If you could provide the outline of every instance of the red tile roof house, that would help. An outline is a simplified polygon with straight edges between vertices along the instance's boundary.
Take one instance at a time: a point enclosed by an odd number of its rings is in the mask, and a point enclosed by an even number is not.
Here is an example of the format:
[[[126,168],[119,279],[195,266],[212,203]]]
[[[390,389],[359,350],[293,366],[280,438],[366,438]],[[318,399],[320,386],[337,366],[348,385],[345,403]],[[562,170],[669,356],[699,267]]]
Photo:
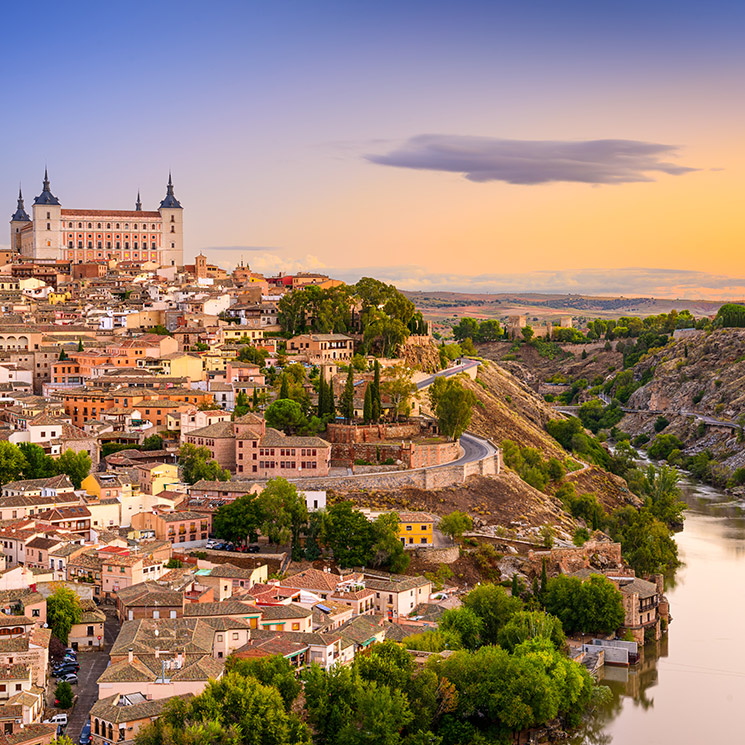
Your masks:
[[[309,568],[291,576],[281,581],[280,586],[291,590],[304,590],[317,596],[323,600],[328,599],[336,599],[347,590],[364,590],[364,577],[362,573],[356,572],[351,572],[344,574],[337,574],[332,572]]]
[[[280,477],[289,479],[312,476],[328,476],[331,457],[331,444],[318,437],[291,437],[266,426],[264,419],[254,414],[248,414],[232,422],[219,422],[188,433],[184,436],[184,441],[199,446],[207,447],[220,466],[233,472],[240,478],[266,479]]]

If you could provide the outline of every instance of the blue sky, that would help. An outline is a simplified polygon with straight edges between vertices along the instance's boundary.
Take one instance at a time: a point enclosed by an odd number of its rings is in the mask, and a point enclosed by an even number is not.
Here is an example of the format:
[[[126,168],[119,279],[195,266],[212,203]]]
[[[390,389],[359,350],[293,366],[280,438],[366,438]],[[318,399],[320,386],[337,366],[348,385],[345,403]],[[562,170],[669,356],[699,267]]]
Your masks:
[[[245,258],[263,270],[324,267],[352,277],[358,267],[378,266],[390,276],[405,264],[437,277],[475,277],[499,273],[525,277],[532,269],[577,270],[604,264],[707,272],[709,276],[745,276],[745,260],[739,258],[743,228],[731,213],[745,165],[745,107],[741,93],[745,7],[743,3],[435,2],[340,2],[84,3],[72,2],[37,9],[15,36],[6,32],[0,51],[7,103],[0,129],[5,146],[0,152],[0,192],[10,216],[19,180],[29,201],[37,191],[45,163],[64,207],[130,208],[139,187],[146,207],[158,204],[170,168],[185,210],[187,256],[209,247],[215,261],[229,262],[242,252],[218,249],[243,245]],[[531,185],[496,179],[474,184],[464,177],[467,163],[443,170],[438,159],[421,168],[393,157],[427,134],[447,143],[478,137],[489,146],[473,157],[489,157],[495,143],[522,158],[526,142],[577,143],[614,139],[671,153],[671,168],[645,174],[649,181],[616,185],[537,180]],[[603,156],[592,173],[605,173]]]

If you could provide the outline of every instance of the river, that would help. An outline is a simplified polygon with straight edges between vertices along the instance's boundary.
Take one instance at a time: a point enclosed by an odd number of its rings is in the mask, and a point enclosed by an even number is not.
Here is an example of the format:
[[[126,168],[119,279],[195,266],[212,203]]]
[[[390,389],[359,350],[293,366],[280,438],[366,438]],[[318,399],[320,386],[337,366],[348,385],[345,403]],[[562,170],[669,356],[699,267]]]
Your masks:
[[[721,491],[683,478],[681,485],[688,508],[684,529],[676,537],[683,564],[666,590],[673,618],[668,635],[661,642],[646,646],[644,662],[636,669],[606,668],[604,683],[613,691],[613,703],[596,715],[571,742],[575,745],[690,745],[745,742],[745,645],[742,634],[745,627],[745,520],[743,506]]]

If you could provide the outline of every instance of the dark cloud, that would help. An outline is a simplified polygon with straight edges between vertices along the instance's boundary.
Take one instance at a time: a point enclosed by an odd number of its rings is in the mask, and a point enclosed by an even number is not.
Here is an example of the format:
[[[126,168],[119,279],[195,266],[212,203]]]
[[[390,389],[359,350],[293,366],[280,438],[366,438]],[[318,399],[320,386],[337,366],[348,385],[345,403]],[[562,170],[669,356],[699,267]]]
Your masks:
[[[527,185],[555,182],[577,182],[593,184],[614,184],[655,180],[648,174],[658,172],[674,175],[681,175],[698,169],[677,165],[664,159],[676,156],[677,148],[669,145],[630,140],[543,141],[515,140],[481,137],[424,134],[414,137],[387,154],[366,156],[367,160],[377,164],[416,169],[462,173],[473,182],[499,181]]]

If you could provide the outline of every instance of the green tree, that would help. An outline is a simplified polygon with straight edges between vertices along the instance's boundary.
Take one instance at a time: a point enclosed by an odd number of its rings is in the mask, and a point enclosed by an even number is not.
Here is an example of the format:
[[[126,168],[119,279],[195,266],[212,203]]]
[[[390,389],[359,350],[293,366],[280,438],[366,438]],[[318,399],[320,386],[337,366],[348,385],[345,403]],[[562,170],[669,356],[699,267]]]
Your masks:
[[[249,345],[241,347],[238,353],[238,360],[244,362],[256,365],[263,368],[268,354],[265,350],[261,350],[256,347]]]
[[[472,530],[473,526],[473,520],[468,514],[461,511],[456,510],[443,517],[440,522],[438,528],[444,534],[455,540],[460,540],[464,532]]]
[[[497,341],[502,338],[502,330],[498,321],[494,319],[489,319],[480,322],[479,327],[478,341],[487,342]],[[474,337],[471,337],[476,341],[478,340]]]
[[[84,351],[84,349],[83,342],[81,338],[79,338],[78,343],[77,351],[80,352]]]
[[[371,418],[372,422],[378,422],[381,415],[381,392],[380,369],[380,365],[378,360],[375,360],[374,369],[374,377],[373,382]]]
[[[613,583],[601,574],[595,574],[584,582],[578,578],[563,575],[550,579],[542,599],[547,612],[557,617],[561,622],[563,629],[569,633],[579,632],[590,633],[613,633],[623,624],[624,616],[622,596]]]
[[[254,494],[247,494],[220,506],[213,515],[213,530],[217,537],[234,543],[255,542],[258,537],[258,532],[264,517],[261,511],[261,506]]]
[[[295,485],[282,478],[276,478],[268,481],[266,486],[256,499],[259,512],[262,518],[260,529],[262,534],[272,543],[279,544],[291,541],[294,549],[300,547],[300,536],[308,521],[308,513],[305,499],[299,494]]]
[[[202,446],[198,447],[190,443],[184,443],[179,450],[179,461],[182,471],[182,478],[186,483],[193,484],[200,480],[223,481],[230,481],[231,475],[229,471],[220,467],[217,461],[211,459],[211,453],[209,449]]]
[[[36,444],[30,443],[20,443],[18,447],[26,461],[22,474],[25,479],[31,479],[46,478],[57,474],[57,465],[55,459],[45,454],[43,448]]]
[[[254,386],[252,396],[252,409],[255,413],[259,408],[259,401],[258,388]]]
[[[59,585],[47,600],[47,622],[54,636],[66,644],[68,640],[69,633],[73,625],[79,622],[82,614],[80,599],[77,593],[63,585]]]
[[[162,450],[164,442],[162,436],[154,434],[146,438],[145,438],[140,448],[141,450],[146,451],[151,451]]]
[[[307,426],[307,419],[300,405],[296,402],[290,399],[280,398],[268,406],[264,413],[265,420],[268,427],[284,431],[287,434],[293,434]]]
[[[464,317],[453,327],[453,336],[458,341],[462,341],[467,338],[469,338],[473,341],[480,341],[480,333],[479,322],[472,318]]]
[[[521,331],[523,338],[526,343],[530,343],[533,338],[534,334],[533,328],[529,326],[524,326]]]
[[[371,565],[385,567],[390,571],[396,573],[405,571],[409,564],[410,558],[398,536],[399,517],[394,513],[384,513],[376,518],[373,522],[373,539]]]
[[[211,680],[202,693],[188,700],[174,698],[155,722],[139,732],[136,738],[136,745],[215,745],[219,743],[267,745],[310,745],[311,739],[309,730],[296,714],[288,713],[278,690],[273,686],[261,684],[254,676],[244,676],[236,672],[229,672],[218,680]]]
[[[344,567],[368,565],[373,557],[373,548],[375,541],[375,533],[372,523],[348,501],[335,503],[327,511],[326,539],[338,565]]]
[[[473,611],[483,621],[482,640],[483,644],[496,644],[498,640],[498,635],[502,628],[512,617],[515,613],[522,609],[524,603],[518,598],[509,596],[501,586],[489,583],[480,585],[468,593],[462,600],[463,605]]]
[[[472,414],[472,408],[477,402],[476,395],[470,390],[464,387],[459,380],[452,378],[447,380],[446,385],[437,400],[435,412],[438,418],[440,430],[444,435],[454,440],[458,440],[470,423]]]
[[[319,742],[328,745],[344,745],[341,734],[348,726],[354,716],[354,701],[358,685],[357,673],[351,667],[337,665],[326,671],[314,664],[302,674],[308,719],[315,732]]]
[[[608,532],[613,540],[620,542],[624,558],[639,575],[647,575],[657,572],[666,572],[679,566],[677,545],[671,536],[669,528],[654,516],[647,506],[639,510],[630,506],[614,510],[610,518]]]
[[[363,420],[365,424],[371,422],[372,418],[372,384],[367,384],[365,391],[363,411]]]
[[[65,361],[69,359],[69,358],[64,348],[61,348],[60,353],[58,359],[60,361]]]
[[[385,378],[381,384],[382,390],[389,398],[393,407],[394,417],[397,421],[400,416],[408,416],[410,409],[410,401],[417,391],[416,387],[412,382],[412,373],[404,364],[397,364],[392,367],[387,368],[385,372]]]
[[[254,678],[264,685],[276,688],[282,698],[285,710],[289,712],[293,703],[301,691],[302,687],[295,670],[287,659],[280,655],[274,655],[269,657],[259,658],[240,659],[233,656],[228,658],[226,665],[226,672],[235,672],[244,677],[250,677]]]
[[[156,325],[151,327],[146,331],[149,333],[158,335],[163,336],[174,336],[166,327],[161,324]],[[82,351],[82,342],[80,342],[78,351]]]
[[[501,647],[513,653],[517,646],[530,639],[541,637],[548,639],[557,650],[562,650],[566,642],[566,638],[559,619],[542,611],[519,611],[506,623],[499,633],[498,642]]]
[[[243,416],[249,412],[249,408],[248,397],[245,391],[241,390],[238,393],[235,399],[235,403],[233,413],[233,419],[237,419]]]
[[[55,698],[59,703],[57,704],[60,709],[67,709],[71,708],[73,700],[73,691],[70,683],[65,681],[60,681],[55,688]]]
[[[25,468],[27,468],[27,464],[22,452],[19,447],[7,441],[4,440],[0,442],[0,484],[5,484],[19,479],[22,475]]]
[[[325,376],[321,374],[318,381],[318,393],[317,416],[321,419],[323,419],[327,412],[328,406],[328,385],[326,381]]]
[[[92,462],[90,456],[87,451],[75,452],[68,448],[57,460],[57,468],[60,473],[67,474],[76,489],[80,489],[82,480],[87,477],[90,472]]]
[[[484,627],[484,621],[475,611],[468,607],[464,606],[459,608],[445,610],[437,626],[448,641],[449,648],[473,650],[480,646]]]
[[[348,371],[344,389],[339,400],[341,416],[350,421],[354,419],[354,398],[355,394],[354,375],[354,370],[350,364]]]
[[[284,372],[281,378],[281,383],[278,398],[280,400],[285,400],[290,398],[289,383],[287,374]]]
[[[674,468],[664,465],[658,468],[650,464],[646,471],[642,487],[650,511],[653,516],[665,524],[668,528],[673,529],[681,527],[684,519],[683,513],[686,508],[686,504],[681,498],[681,492],[678,485],[679,479],[678,472]]]

